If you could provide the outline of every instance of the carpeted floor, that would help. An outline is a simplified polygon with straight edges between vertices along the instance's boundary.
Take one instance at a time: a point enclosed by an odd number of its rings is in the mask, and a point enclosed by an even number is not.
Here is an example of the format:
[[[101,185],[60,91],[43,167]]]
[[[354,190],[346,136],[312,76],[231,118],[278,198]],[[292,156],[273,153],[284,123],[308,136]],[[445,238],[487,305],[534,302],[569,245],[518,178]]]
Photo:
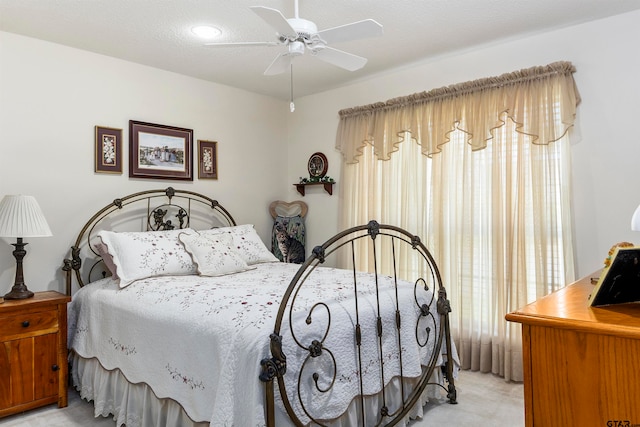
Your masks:
[[[524,427],[524,408],[523,383],[505,382],[503,378],[494,375],[468,371],[461,371],[456,382],[458,404],[454,405],[447,403],[426,404],[425,409],[425,415],[422,420],[418,420],[409,427],[445,426],[504,427]]]
[[[467,371],[461,371],[456,382],[458,393],[458,405],[443,403],[428,404],[425,408],[425,419],[415,421],[410,427],[442,426],[507,427],[524,426],[523,384],[519,383],[506,382],[501,378],[494,375]],[[92,404],[81,400],[77,392],[71,389],[69,393],[69,407],[60,409],[53,405],[0,419],[0,426],[7,427],[115,427],[114,421],[109,418],[94,418]]]

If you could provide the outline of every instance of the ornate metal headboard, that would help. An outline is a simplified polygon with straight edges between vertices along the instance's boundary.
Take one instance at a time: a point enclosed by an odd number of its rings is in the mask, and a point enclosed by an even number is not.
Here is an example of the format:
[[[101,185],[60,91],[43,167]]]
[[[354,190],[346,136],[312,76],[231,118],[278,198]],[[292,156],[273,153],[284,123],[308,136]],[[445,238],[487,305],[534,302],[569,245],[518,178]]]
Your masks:
[[[62,268],[66,273],[66,293],[71,296],[73,271],[80,287],[107,274],[102,259],[92,244],[99,230],[128,231],[144,231],[181,229],[190,227],[201,229],[236,225],[235,221],[228,211],[215,200],[195,192],[169,188],[144,191],[118,198],[94,214],[86,223],[79,233],[71,249],[71,257],[64,259]]]

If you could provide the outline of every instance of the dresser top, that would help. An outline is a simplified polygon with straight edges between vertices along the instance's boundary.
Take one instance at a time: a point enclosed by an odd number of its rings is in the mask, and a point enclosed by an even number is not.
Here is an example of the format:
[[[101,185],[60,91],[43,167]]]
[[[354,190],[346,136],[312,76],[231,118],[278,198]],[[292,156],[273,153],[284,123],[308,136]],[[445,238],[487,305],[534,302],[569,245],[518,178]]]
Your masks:
[[[640,303],[633,303],[594,307],[589,306],[588,298],[595,286],[591,279],[600,277],[600,270],[575,282],[524,307],[506,315],[508,321],[532,325],[579,330],[636,338],[640,338]]]

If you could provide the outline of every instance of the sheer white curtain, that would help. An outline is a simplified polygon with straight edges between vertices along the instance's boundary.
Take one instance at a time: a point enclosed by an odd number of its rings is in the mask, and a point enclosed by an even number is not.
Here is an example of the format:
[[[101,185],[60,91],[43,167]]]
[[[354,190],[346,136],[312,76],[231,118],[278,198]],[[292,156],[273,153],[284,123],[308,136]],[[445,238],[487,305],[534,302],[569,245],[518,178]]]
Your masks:
[[[543,110],[552,109],[544,118],[552,121],[543,133],[548,138],[541,143],[539,135],[524,134],[522,123],[540,120],[539,109],[520,111],[517,125],[509,109],[497,108],[492,120],[500,125],[493,128],[480,149],[469,143],[471,132],[459,129],[465,121],[460,115],[446,134],[441,136],[443,143],[427,143],[423,138],[427,133],[387,127],[386,132],[397,137],[390,151],[382,151],[368,138],[357,140],[354,162],[344,161],[341,177],[341,228],[362,224],[372,219],[402,227],[422,237],[438,263],[452,306],[451,325],[463,368],[495,373],[512,380],[522,380],[522,341],[519,324],[510,324],[503,318],[507,313],[557,289],[574,280],[570,200],[570,157],[567,115],[565,102],[573,102],[574,113],[578,98],[568,99],[551,84],[537,100]],[[368,122],[376,113],[358,116],[350,132],[346,132],[342,123],[338,135],[357,134],[352,129],[373,129]],[[437,154],[424,155],[426,145],[439,148]],[[431,121],[442,117],[430,104]],[[482,94],[474,93],[476,101],[482,101]],[[551,138],[548,128],[559,130]],[[363,258],[359,267],[365,269],[367,260]],[[467,112],[473,111],[477,103],[468,106]],[[512,94],[527,95],[514,89]]]

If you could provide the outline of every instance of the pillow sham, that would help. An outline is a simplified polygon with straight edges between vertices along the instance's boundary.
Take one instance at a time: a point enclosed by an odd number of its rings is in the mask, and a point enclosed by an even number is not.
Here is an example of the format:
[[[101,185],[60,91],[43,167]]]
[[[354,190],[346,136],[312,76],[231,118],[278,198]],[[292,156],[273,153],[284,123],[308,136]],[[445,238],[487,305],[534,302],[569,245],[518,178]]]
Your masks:
[[[198,274],[204,276],[218,276],[245,271],[256,267],[250,267],[232,247],[232,237],[225,233],[207,236],[198,234],[185,234],[179,234],[179,239],[187,252],[191,255],[193,261],[196,265]]]
[[[97,235],[106,248],[113,261],[117,275],[120,281],[119,286],[123,288],[135,281],[143,278],[166,275],[187,275],[196,273],[196,268],[189,254],[185,249],[178,238],[179,234],[195,234],[193,229],[179,229],[177,230],[138,232],[116,232],[101,230]]]
[[[233,248],[242,258],[248,265],[269,262],[279,262],[278,258],[269,251],[257,233],[252,223],[237,226],[225,227],[197,231],[202,235],[209,236],[220,234],[229,234],[232,238]]]

